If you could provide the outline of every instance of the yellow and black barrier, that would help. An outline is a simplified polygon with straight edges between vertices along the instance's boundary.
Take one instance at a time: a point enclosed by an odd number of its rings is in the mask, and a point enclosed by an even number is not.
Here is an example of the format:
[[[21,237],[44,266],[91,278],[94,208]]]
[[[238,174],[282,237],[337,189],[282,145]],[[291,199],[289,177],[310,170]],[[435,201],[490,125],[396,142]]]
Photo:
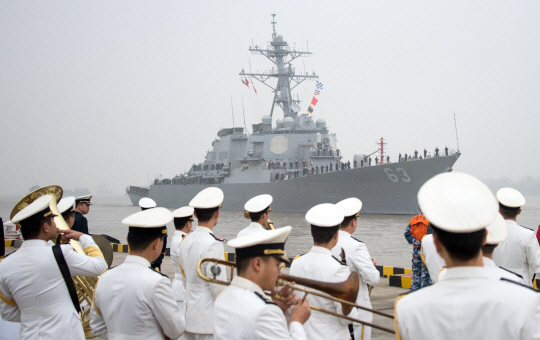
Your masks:
[[[376,266],[376,267],[379,272],[381,277],[386,277],[390,278],[393,275],[397,275],[413,273],[411,268],[389,267],[391,266]]]

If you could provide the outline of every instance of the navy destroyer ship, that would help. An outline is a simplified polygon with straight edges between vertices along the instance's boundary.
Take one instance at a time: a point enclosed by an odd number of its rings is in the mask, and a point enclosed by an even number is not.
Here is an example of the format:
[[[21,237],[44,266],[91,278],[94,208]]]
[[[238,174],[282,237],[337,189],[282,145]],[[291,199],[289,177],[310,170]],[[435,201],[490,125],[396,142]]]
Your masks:
[[[374,214],[418,214],[417,194],[421,186],[430,178],[440,173],[450,171],[460,155],[459,151],[447,150],[439,155],[438,150],[434,157],[406,156],[393,163],[384,157],[384,142],[381,137],[380,149],[372,153],[357,153],[351,160],[345,161],[337,144],[336,134],[330,132],[323,118],[315,119],[310,112],[301,113],[299,97],[294,98],[291,91],[302,82],[319,79],[316,74],[297,73],[291,62],[300,57],[309,56],[310,52],[292,49],[282,36],[277,34],[274,14],[272,38],[266,47],[250,46],[249,50],[252,54],[264,56],[274,64],[272,70],[260,73],[239,72],[242,79],[256,79],[273,89],[274,96],[269,115],[263,116],[261,122],[253,125],[250,134],[241,127],[236,127],[221,129],[202,163],[193,164],[189,171],[171,178],[157,179],[148,187],[130,186],[125,190],[135,206],[141,197],[151,197],[159,206],[175,208],[187,205],[198,192],[207,187],[214,186],[221,188],[225,196],[222,209],[242,211],[246,201],[255,195],[269,194],[275,197],[272,206],[273,211],[294,212],[305,212],[314,205],[322,203],[334,203],[349,197],[359,197],[364,204],[361,213]],[[283,116],[273,124],[274,108],[281,109]],[[371,156],[378,152],[377,159],[373,162]]]

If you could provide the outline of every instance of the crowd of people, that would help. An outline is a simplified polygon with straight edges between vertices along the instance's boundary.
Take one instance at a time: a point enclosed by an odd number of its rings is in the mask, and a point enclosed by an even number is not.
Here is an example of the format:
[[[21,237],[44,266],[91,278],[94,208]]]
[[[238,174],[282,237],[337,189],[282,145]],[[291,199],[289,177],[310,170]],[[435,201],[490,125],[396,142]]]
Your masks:
[[[290,261],[283,249],[293,227],[268,228],[273,196],[264,194],[252,198],[243,206],[252,223],[240,231],[235,239],[225,241],[212,233],[220,219],[220,209],[225,196],[219,187],[209,187],[198,193],[187,206],[173,211],[159,207],[150,199],[140,200],[141,211],[126,217],[122,222],[126,227],[130,253],[122,264],[108,270],[102,253],[89,236],[75,229],[57,231],[54,212],[50,209],[51,195],[42,196],[16,214],[11,221],[20,225],[25,240],[20,249],[0,262],[0,314],[4,320],[20,322],[20,338],[84,339],[78,311],[80,307],[72,297],[68,282],[71,275],[100,276],[90,308],[90,328],[95,337],[119,339],[370,339],[372,319],[369,286],[377,285],[380,275],[364,243],[353,237],[362,206],[361,199],[350,197],[335,204],[325,203],[314,206],[305,215],[314,245],[309,252],[295,258],[290,267],[290,275],[322,283],[341,282],[357,276],[356,308],[313,295],[296,294],[288,285],[277,287],[281,265]],[[413,265],[424,264],[427,276],[423,277],[423,269],[416,270],[413,292],[399,297],[395,304],[395,332],[398,339],[540,339],[540,295],[530,287],[534,273],[540,273],[540,248],[533,232],[517,225],[516,219],[526,201],[518,191],[508,188],[500,189],[496,198],[482,182],[468,174],[452,172],[438,175],[427,181],[418,192],[418,201],[422,214],[411,219],[405,235],[414,248]],[[173,283],[152,264],[163,252],[168,225],[171,221],[176,229],[171,242],[171,260],[175,268]],[[235,250],[236,276],[225,287],[215,280],[227,282],[226,269],[216,261],[224,261],[224,241]],[[66,220],[75,221],[75,200],[58,203],[58,210]],[[73,252],[68,240],[79,240],[86,254]],[[335,314],[311,313],[310,305]],[[55,256],[63,256],[65,267],[59,266]],[[197,217],[197,227],[193,228],[193,219]],[[81,203],[91,205],[89,198]],[[205,257],[213,260],[201,262]]]

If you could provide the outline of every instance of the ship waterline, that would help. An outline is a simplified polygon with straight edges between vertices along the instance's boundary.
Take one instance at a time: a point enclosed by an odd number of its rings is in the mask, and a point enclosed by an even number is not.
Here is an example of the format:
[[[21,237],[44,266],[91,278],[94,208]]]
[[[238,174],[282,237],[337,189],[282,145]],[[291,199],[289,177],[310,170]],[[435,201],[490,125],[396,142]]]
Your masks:
[[[269,194],[275,197],[271,207],[276,211],[291,212],[305,212],[315,205],[322,203],[334,203],[349,197],[358,197],[363,201],[362,214],[415,214],[419,212],[416,196],[421,186],[430,178],[440,173],[452,171],[452,167],[459,157],[460,152],[449,156],[428,158],[422,160],[392,163],[325,173],[268,183],[230,183],[206,185],[151,185],[147,195],[160,206],[172,208],[186,206],[197,193],[207,187],[214,186],[222,189],[225,196],[222,208],[228,210],[243,210],[245,202],[254,196],[262,194]],[[134,192],[127,192],[133,204],[137,206],[139,199],[144,196]],[[260,171],[259,168],[251,171]]]

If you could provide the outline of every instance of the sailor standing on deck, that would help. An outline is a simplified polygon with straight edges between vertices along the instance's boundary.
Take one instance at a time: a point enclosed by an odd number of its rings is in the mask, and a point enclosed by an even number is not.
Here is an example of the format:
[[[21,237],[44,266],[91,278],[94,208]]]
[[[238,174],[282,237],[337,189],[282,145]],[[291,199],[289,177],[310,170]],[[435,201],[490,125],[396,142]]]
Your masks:
[[[360,277],[360,285],[356,303],[365,307],[372,308],[370,300],[368,285],[374,286],[379,282],[380,274],[375,266],[374,259],[372,259],[365,244],[352,236],[357,227],[357,219],[363,203],[357,198],[348,198],[337,203],[336,205],[343,210],[345,217],[340,226],[338,242],[332,250],[332,255],[337,258],[341,258],[346,264],[351,272],[358,272]],[[354,340],[371,340],[371,327],[365,327],[363,324],[354,326]],[[359,310],[359,314],[365,314],[361,320],[371,323],[373,319],[372,313]]]
[[[169,234],[165,233],[164,238],[162,251],[158,258],[154,260],[151,264],[151,268],[159,272],[161,272],[161,265],[166,252],[167,241],[168,235]],[[156,207],[156,203],[153,199],[146,197],[139,199],[139,205],[142,211],[149,209],[155,208]]]
[[[92,205],[91,201],[92,195],[85,195],[87,196],[82,196],[75,199],[76,208],[75,209],[75,220],[73,225],[70,229],[81,232],[84,234],[89,234],[87,218],[82,215],[87,215],[90,209],[90,205]]]
[[[263,231],[234,239],[228,242],[229,246],[235,248],[236,258],[236,265],[238,274],[217,298],[214,307],[214,338],[218,340],[222,339],[249,340],[279,340],[292,339],[303,340],[307,338],[303,325],[309,317],[311,313],[307,299],[299,304],[299,299],[287,286],[277,293],[284,297],[286,302],[271,299],[264,292],[274,290],[280,271],[280,263],[290,261],[285,257],[284,245],[292,227],[285,227],[275,230]],[[291,305],[295,305],[291,312],[287,311]],[[291,319],[289,326],[286,317]]]
[[[155,208],[133,214],[124,219],[122,223],[130,228],[127,237],[130,250],[130,255],[126,257],[124,263],[109,270],[101,275],[94,293],[94,302],[91,309],[91,319],[90,324],[93,335],[108,339],[178,339],[184,330],[185,323],[182,312],[175,302],[171,284],[167,276],[155,271],[150,268],[150,261],[160,254],[167,223],[171,222],[173,218],[171,212],[165,208]]]
[[[193,232],[184,238],[179,247],[179,256],[180,268],[186,279],[185,284],[186,294],[183,308],[186,319],[186,330],[182,338],[188,340],[213,340],[213,311],[214,301],[223,288],[217,284],[209,283],[201,279],[197,272],[197,265],[200,259],[207,257],[220,259],[224,260],[224,247],[222,241],[211,232],[218,222],[220,209],[224,196],[221,189],[214,187],[209,187],[198,193],[191,201],[189,206],[193,207],[195,216],[198,220],[198,225]],[[213,276],[210,271],[211,265],[206,263],[200,270],[208,276]],[[217,278],[221,280],[226,280],[226,271],[223,267]]]
[[[175,295],[177,304],[182,310],[185,297],[185,291],[184,282],[185,278],[182,274],[179,265],[179,246],[181,242],[191,231],[192,226],[194,209],[191,207],[185,206],[187,207],[182,207],[172,212],[174,219],[175,231],[172,238],[170,248],[170,257],[174,267],[175,275],[172,285],[173,291]]]
[[[496,218],[496,201],[492,193],[481,181],[467,174],[452,172],[440,174],[427,181],[420,189],[418,196],[419,205],[433,229],[435,245],[438,251],[444,259],[448,268],[444,279],[436,284],[398,298],[395,305],[396,338],[405,340],[412,339],[418,340],[488,339],[492,340],[527,339],[540,339],[540,294],[530,288],[510,280],[502,279],[487,268],[483,267],[481,247],[485,244],[487,232],[485,228]]]
[[[265,227],[269,219],[269,214],[271,209],[270,206],[273,200],[272,196],[267,194],[256,196],[250,199],[244,206],[245,210],[249,215],[249,217],[252,221],[250,225],[242,230],[237,234],[237,238],[238,237],[246,236],[252,233],[268,230]]]
[[[518,191],[512,188],[502,188],[497,193],[497,198],[499,202],[499,211],[505,220],[508,228],[508,237],[494,250],[493,259],[497,265],[505,268],[521,275],[527,285],[532,286],[532,280],[535,273],[540,275],[540,247],[533,230],[524,227],[517,224],[517,217],[521,212],[521,207],[525,205],[526,201],[522,194]]]
[[[52,249],[46,242],[57,239],[58,232],[52,211],[49,206],[52,199],[51,195],[43,195],[13,217],[12,222],[21,225],[21,233],[25,240],[17,251],[0,262],[0,313],[3,320],[21,322],[20,339],[85,339],[80,317],[75,307]],[[69,244],[63,244],[59,247],[68,269],[65,274],[69,277],[74,276],[98,276],[108,267],[101,252],[91,237],[72,230],[62,230],[62,241],[73,239],[79,241],[87,256],[75,252]]]
[[[305,219],[311,226],[311,231],[314,241],[314,245],[309,252],[296,258],[290,267],[290,275],[326,282],[341,282],[349,278],[351,272],[345,263],[332,255],[331,251],[338,242],[338,229],[344,218],[344,214],[342,209],[333,204],[326,203],[317,205],[309,210],[306,214]],[[332,340],[349,339],[350,335],[348,327],[351,321],[321,313],[314,313],[304,325],[310,340]],[[316,296],[310,296],[311,305],[340,314],[342,313],[342,307],[340,303]],[[361,319],[366,316],[356,308],[352,308],[347,316],[357,319]]]

